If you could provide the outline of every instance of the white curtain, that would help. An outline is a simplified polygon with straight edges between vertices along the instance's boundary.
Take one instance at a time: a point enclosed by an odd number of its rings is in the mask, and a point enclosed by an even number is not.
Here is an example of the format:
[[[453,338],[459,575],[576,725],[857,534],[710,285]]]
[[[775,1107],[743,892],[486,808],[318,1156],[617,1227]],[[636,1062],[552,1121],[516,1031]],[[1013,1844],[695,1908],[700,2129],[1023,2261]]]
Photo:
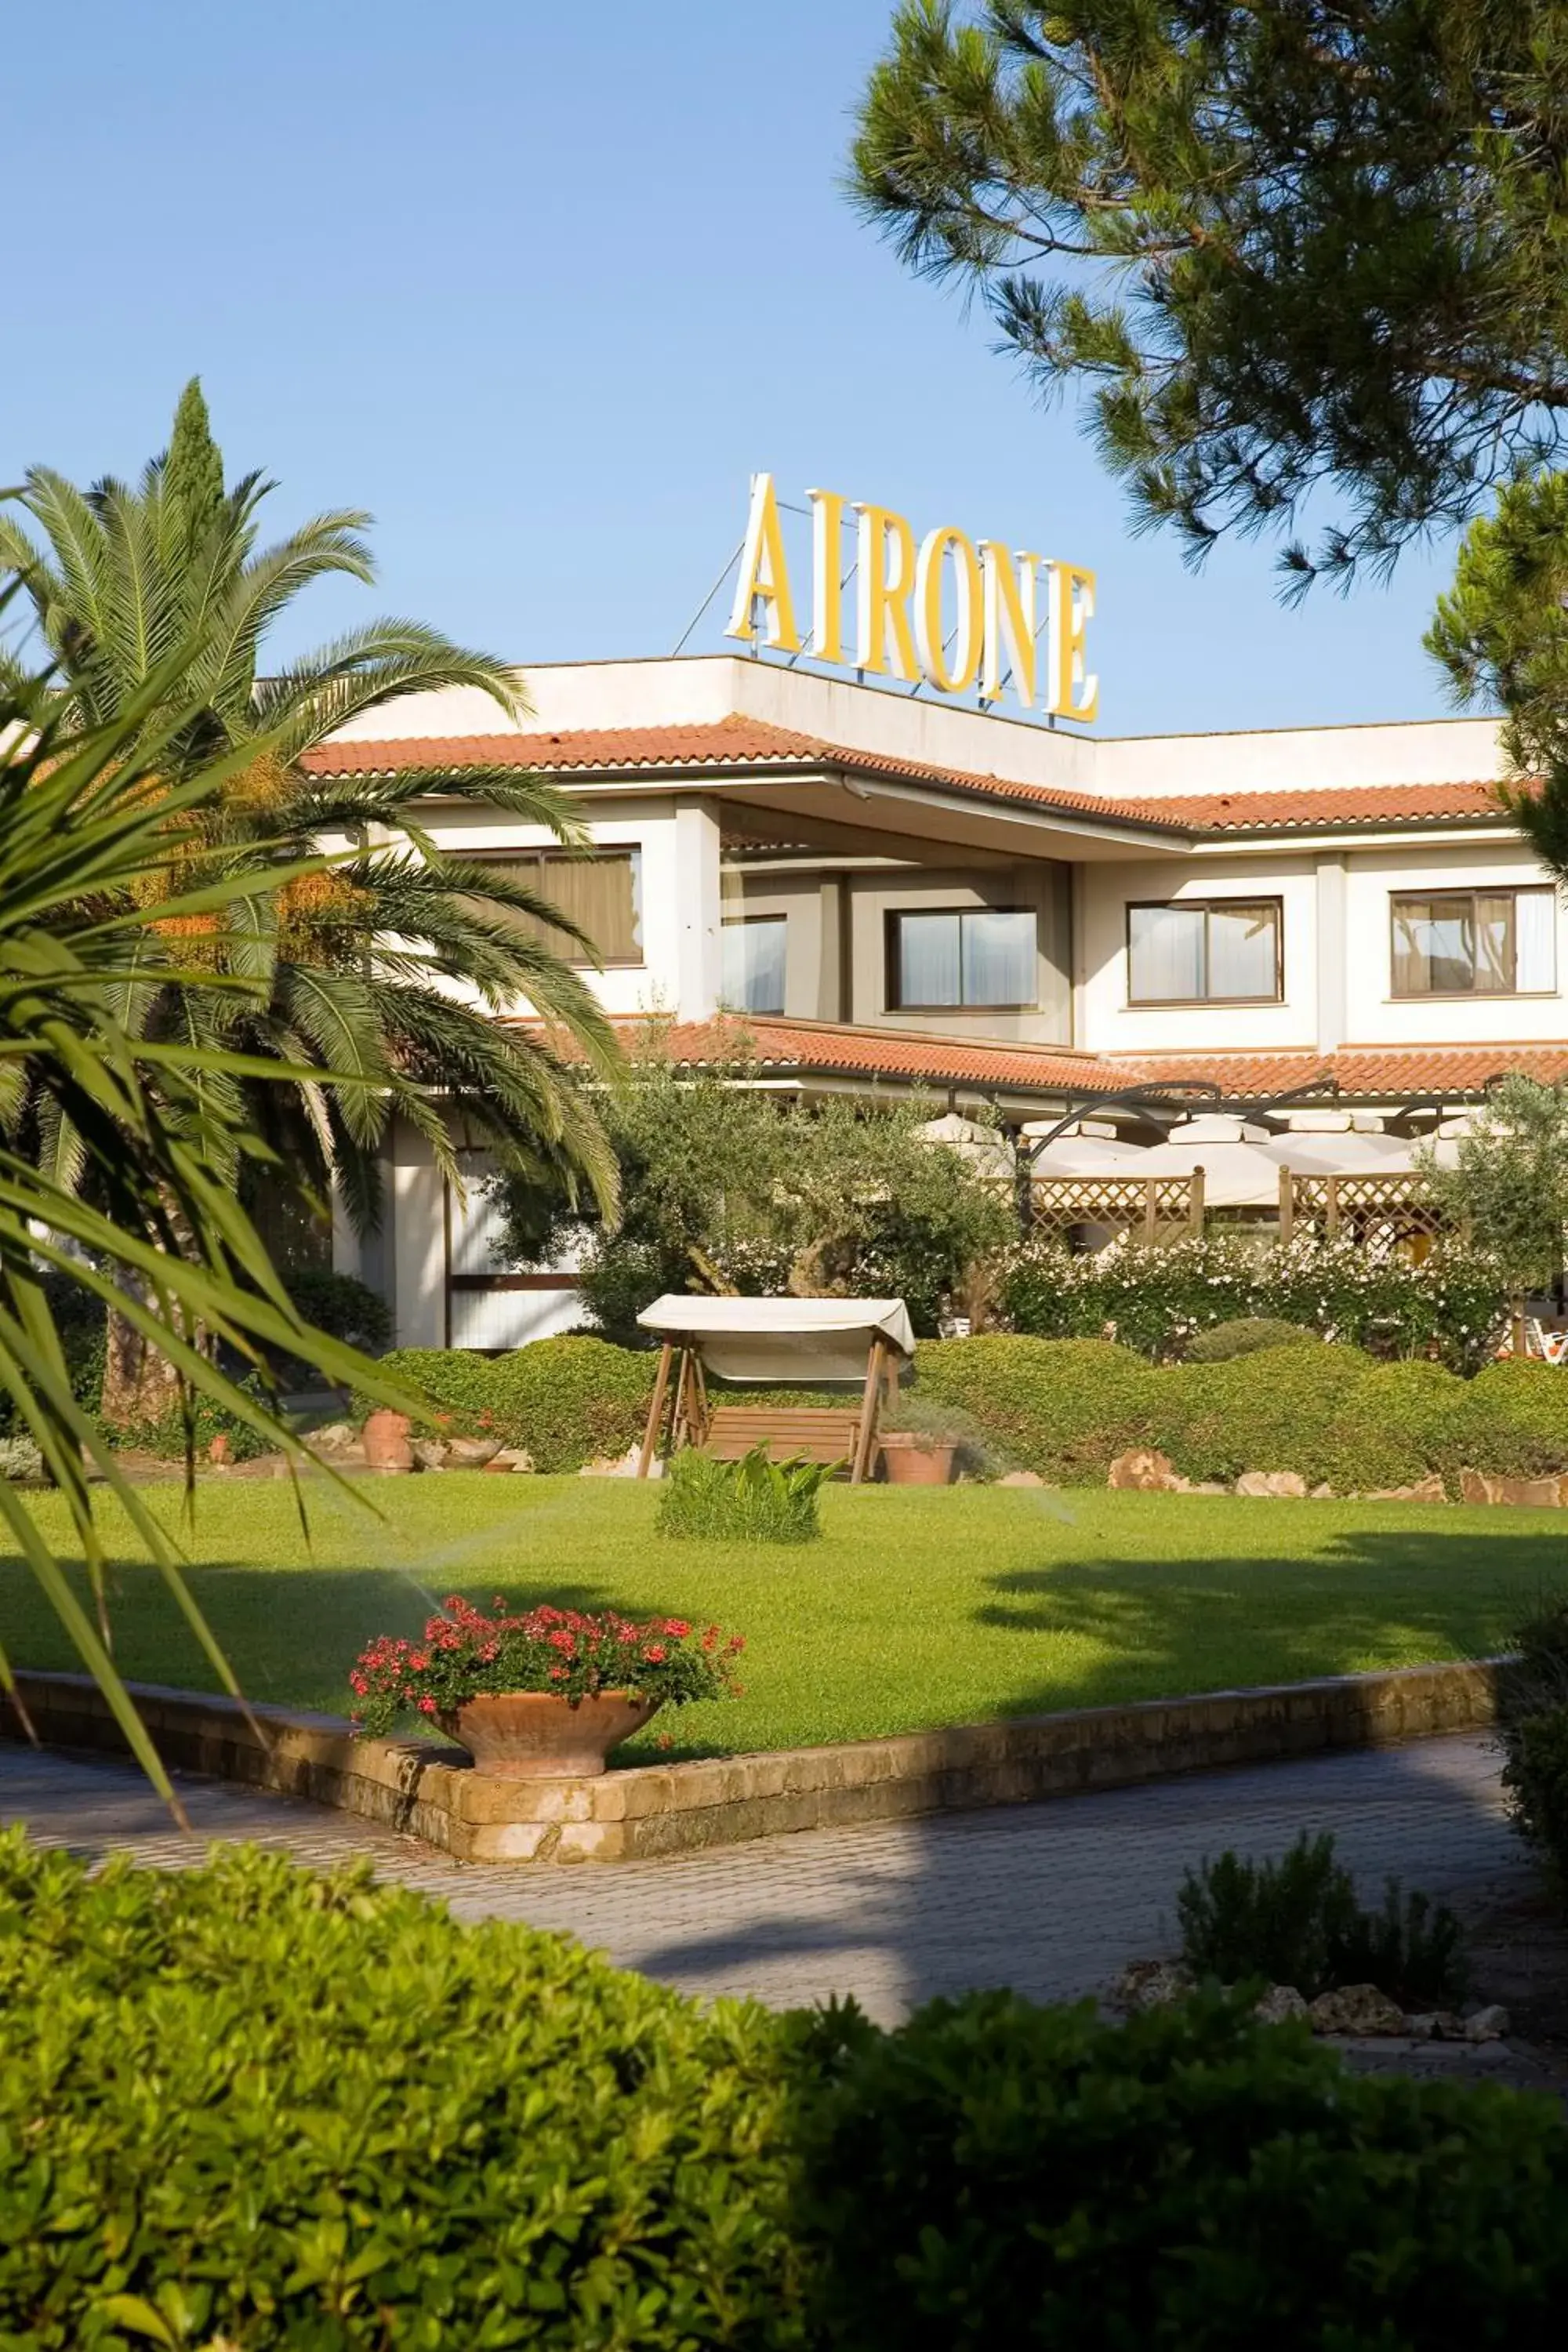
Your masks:
[[[1521,993],[1551,993],[1555,988],[1556,892],[1549,887],[1521,890],[1516,899],[1517,988]]]
[[[1166,906],[1132,906],[1129,910],[1129,996],[1134,1002],[1197,1001],[1204,995],[1205,911],[1201,907]]]

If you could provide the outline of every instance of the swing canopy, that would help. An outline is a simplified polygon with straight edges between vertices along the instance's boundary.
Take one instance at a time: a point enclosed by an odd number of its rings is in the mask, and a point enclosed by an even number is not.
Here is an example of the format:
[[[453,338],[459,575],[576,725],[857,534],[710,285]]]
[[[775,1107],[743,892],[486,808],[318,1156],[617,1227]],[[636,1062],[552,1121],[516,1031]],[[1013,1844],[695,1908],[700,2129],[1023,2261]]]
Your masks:
[[[694,1350],[706,1370],[723,1381],[784,1387],[826,1381],[865,1383],[869,1349],[875,1340],[901,1359],[912,1357],[915,1339],[903,1300],[826,1297],[755,1298],[666,1294],[638,1315],[639,1326],[668,1343]]]

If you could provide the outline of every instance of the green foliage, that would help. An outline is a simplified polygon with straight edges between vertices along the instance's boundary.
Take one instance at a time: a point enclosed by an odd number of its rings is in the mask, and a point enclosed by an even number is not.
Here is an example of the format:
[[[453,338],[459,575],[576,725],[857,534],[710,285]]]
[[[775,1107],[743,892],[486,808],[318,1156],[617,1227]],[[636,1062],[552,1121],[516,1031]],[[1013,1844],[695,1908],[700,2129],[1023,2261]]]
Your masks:
[[[386,2347],[620,2347],[633,2352],[798,2346],[798,2265],[785,2234],[791,2030],[757,2007],[694,2003],[554,1937],[515,1925],[458,1926],[423,1897],[373,1884],[367,1866],[322,1880],[258,1853],[218,1853],[204,1868],[142,1874],[32,1851],[13,1832],[0,1847],[0,2338],[26,2352],[127,2352],[231,2343],[249,2352],[384,2352]]]
[[[1568,1217],[1568,1085],[1544,1084],[1516,1073],[1499,1081],[1473,1129],[1457,1143],[1454,1167],[1438,1167],[1430,1150],[1416,1154],[1434,1196],[1451,1219],[1482,1234],[1510,1289],[1522,1292],[1548,1286],[1561,1271]]]
[[[270,1431],[258,1430],[246,1415],[210,1397],[197,1396],[183,1407],[177,1401],[155,1417],[116,1423],[108,1433],[116,1450],[144,1453],[172,1464],[183,1461],[190,1445],[198,1458],[206,1456],[216,1438],[225,1439],[230,1462],[243,1462],[279,1450],[279,1440]],[[265,1391],[253,1376],[239,1382],[241,1393],[259,1404],[265,1401]],[[282,1360],[290,1366],[304,1369],[304,1360],[291,1356]]]
[[[1506,1761],[1502,1778],[1515,1824],[1542,1860],[1560,1902],[1568,1904],[1568,1702],[1517,1717],[1505,1729]]]
[[[1559,257],[1568,226],[1568,183],[1552,167],[1568,34],[1560,6],[1443,0],[1214,9],[1204,1],[904,0],[862,101],[851,184],[861,207],[917,273],[957,277],[987,305],[1004,342],[1045,393],[1082,387],[1099,456],[1128,486],[1138,519],[1174,526],[1196,559],[1222,530],[1291,530],[1315,488],[1329,517],[1314,551],[1289,550],[1291,576],[1384,568],[1410,537],[1468,519],[1492,484],[1539,465],[1557,442],[1568,389],[1568,298]]]
[[[1475,520],[1460,546],[1453,589],[1440,599],[1425,646],[1445,671],[1457,702],[1503,709],[1502,748],[1517,778],[1545,779],[1544,793],[1507,794],[1521,828],[1557,873],[1563,872],[1563,797],[1568,758],[1568,474],[1550,471],[1504,483],[1498,494],[1494,515]]]
[[[1541,1858],[1560,1902],[1568,1908],[1568,1594],[1544,1592],[1516,1629],[1509,1643],[1510,1660],[1499,1676],[1499,1716],[1505,1757],[1503,1780],[1514,1824]]]
[[[817,2027],[816,2062],[824,2087],[811,2118],[799,2211],[813,2263],[817,2343],[845,2352],[991,2352],[1003,2344],[1061,2352],[1148,2347],[1189,2352],[1469,2351],[1481,2344],[1544,2352],[1557,2340],[1568,2276],[1568,2128],[1555,2102],[1456,2084],[1352,2076],[1300,2026],[1260,2026],[1217,1995],[1146,2012],[1121,2027],[1098,2022],[1091,2007],[1039,2009],[1005,1991],[931,2003],[890,2035],[840,2011]]]
[[[656,1525],[659,1533],[674,1538],[795,1544],[815,1540],[821,1535],[818,1492],[834,1466],[798,1460],[774,1464],[764,1440],[736,1463],[718,1461],[691,1447],[680,1451],[666,1467]]]
[[[1348,1346],[1285,1346],[1228,1361],[1154,1367],[1128,1349],[1100,1340],[1046,1341],[1016,1335],[982,1335],[963,1341],[921,1343],[917,1358],[920,1391],[934,1401],[961,1407],[1019,1464],[1057,1483],[1100,1484],[1113,1458],[1131,1446],[1157,1446],[1190,1479],[1231,1481],[1245,1469],[1292,1470],[1342,1495],[1406,1486],[1436,1472],[1454,1493],[1464,1467],[1523,1477],[1568,1471],[1568,1388],[1554,1368],[1523,1360],[1498,1363],[1467,1382],[1433,1362],[1382,1363]]]
[[[661,1293],[730,1289],[743,1295],[851,1295],[905,1297],[918,1329],[933,1333],[946,1305],[1015,1229],[1011,1201],[954,1150],[922,1139],[918,1130],[933,1116],[930,1102],[874,1108],[838,1099],[805,1108],[744,1082],[754,1074],[740,1029],[729,1061],[698,1072],[674,1066],[664,1051],[665,1026],[652,1023],[632,1063],[631,1082],[601,1107],[620,1171],[621,1213],[617,1225],[589,1230],[579,1275],[581,1298],[599,1330],[628,1346],[641,1340],[636,1316]],[[510,1257],[531,1263],[549,1255],[573,1227],[570,1214],[543,1219],[538,1186],[510,1178],[499,1185]]]
[[[642,1434],[655,1376],[654,1358],[595,1338],[575,1336],[542,1340],[500,1358],[458,1349],[401,1349],[383,1358],[383,1370],[418,1391],[428,1401],[430,1423],[448,1434],[496,1435],[507,1445],[527,1449],[540,1472],[574,1471],[595,1458],[621,1455]],[[371,1402],[363,1396],[354,1399],[354,1412],[363,1421]]]
[[[1300,1325],[1262,1317],[1247,1317],[1218,1323],[1196,1333],[1186,1349],[1185,1360],[1196,1363],[1219,1363],[1287,1345],[1298,1345],[1314,1337]]]
[[[1458,1923],[1452,1912],[1418,1893],[1404,1897],[1396,1881],[1389,1879],[1381,1910],[1368,1913],[1358,1904],[1352,1874],[1337,1860],[1332,1834],[1301,1834],[1282,1857],[1253,1864],[1230,1850],[1185,1874],[1176,1903],[1184,1963],[1195,1976],[1230,1986],[1253,1980],[1294,1986],[1308,2000],[1331,1989],[1370,1982],[1409,2011],[1450,2006],[1463,1996],[1467,1982]]]
[[[1026,1238],[1002,1261],[997,1302],[1014,1328],[1043,1337],[1110,1337],[1155,1359],[1191,1354],[1194,1337],[1213,1326],[1256,1318],[1281,1322],[1388,1354],[1415,1357],[1436,1353],[1458,1370],[1475,1370],[1505,1312],[1509,1284],[1497,1258],[1451,1237],[1419,1263],[1347,1234],[1329,1242],[1304,1232],[1285,1246],[1257,1248],[1237,1236],[1217,1234],[1149,1247],[1128,1238],[1093,1255],[1070,1253],[1054,1242]]]
[[[189,1594],[166,1533],[122,1475],[83,1397],[98,1372],[98,1327],[110,1307],[172,1367],[177,1396],[231,1412],[258,1438],[298,1451],[263,1394],[247,1391],[219,1366],[218,1351],[264,1372],[269,1351],[288,1350],[315,1364],[328,1380],[361,1379],[393,1402],[399,1393],[357,1354],[304,1323],[286,1296],[238,1197],[242,1170],[264,1161],[279,1185],[289,1177],[267,1152],[232,1055],[202,1050],[182,1033],[150,1037],[134,1010],[147,991],[182,986],[191,939],[204,939],[216,907],[249,908],[258,922],[299,866],[195,877],[185,857],[234,772],[220,762],[189,765],[174,785],[163,766],[179,716],[157,717],[181,672],[178,648],[110,724],[86,733],[67,730],[52,683],[0,662],[0,1381],[13,1436],[31,1438],[62,1501],[92,1599],[89,1615],[25,1504],[0,1480],[0,1517],[83,1663],[100,1684],[135,1756],[171,1803],[174,1790],[110,1657],[109,1566],[88,1475],[96,1465],[202,1643],[207,1668],[232,1692],[235,1679]],[[65,1300],[90,1302],[75,1316]]]

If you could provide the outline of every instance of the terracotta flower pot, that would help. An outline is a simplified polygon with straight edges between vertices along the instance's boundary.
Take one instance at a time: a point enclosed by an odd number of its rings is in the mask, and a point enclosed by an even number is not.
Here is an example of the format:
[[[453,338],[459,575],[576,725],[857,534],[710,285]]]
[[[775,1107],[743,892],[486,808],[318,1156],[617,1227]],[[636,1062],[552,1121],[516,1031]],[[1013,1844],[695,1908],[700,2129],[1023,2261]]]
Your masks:
[[[363,1438],[366,1468],[385,1474],[411,1471],[415,1463],[409,1441],[410,1423],[408,1417],[386,1408],[371,1412],[365,1423]]]
[[[658,1702],[638,1700],[621,1691],[584,1698],[575,1705],[554,1693],[521,1692],[480,1695],[441,1716],[442,1728],[471,1752],[478,1773],[508,1780],[589,1777],[604,1773],[607,1753],[643,1727],[658,1710]]]
[[[885,1475],[889,1484],[944,1486],[950,1482],[955,1448],[953,1443],[923,1438],[916,1433],[889,1433],[881,1439]]]

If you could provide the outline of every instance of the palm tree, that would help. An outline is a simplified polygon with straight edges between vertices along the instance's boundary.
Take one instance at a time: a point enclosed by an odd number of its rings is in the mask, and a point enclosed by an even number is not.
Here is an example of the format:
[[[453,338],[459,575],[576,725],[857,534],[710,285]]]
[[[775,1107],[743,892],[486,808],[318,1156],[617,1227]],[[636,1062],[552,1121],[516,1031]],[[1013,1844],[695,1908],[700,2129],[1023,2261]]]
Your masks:
[[[592,958],[593,945],[547,901],[481,864],[437,850],[418,816],[431,789],[541,826],[569,848],[586,838],[556,786],[535,775],[483,767],[342,777],[311,773],[303,755],[363,711],[440,686],[479,687],[510,718],[527,709],[521,683],[500,664],[408,619],[370,623],[271,677],[258,668],[266,631],[304,587],[335,572],[372,581],[363,512],[321,514],[272,546],[258,547],[258,510],[274,486],[252,473],[227,488],[198,382],[182,394],[169,448],[133,487],[108,478],[84,492],[53,470],[35,467],[17,498],[37,534],[0,512],[0,564],[24,589],[56,674],[39,706],[55,730],[86,732],[142,708],[149,677],[168,680],[138,731],[158,735],[160,775],[174,786],[216,758],[233,759],[228,782],[180,855],[206,879],[298,863],[323,842],[344,845],[342,861],[268,892],[237,895],[185,938],[186,980],[174,987],[160,964],[127,967],[118,1016],[129,1029],[280,1060],[310,1076],[256,1093],[247,1115],[290,1160],[335,1183],[358,1227],[372,1229],[381,1213],[381,1145],[395,1116],[413,1123],[456,1181],[455,1132],[517,1176],[562,1176],[613,1208],[615,1160],[568,1067],[568,1057],[607,1077],[620,1066],[614,1034],[589,985],[546,938],[552,931]],[[80,1150],[69,1124],[45,1122],[55,1172],[69,1181]],[[541,1018],[531,1033],[497,1023],[522,997]]]
[[[180,666],[177,653],[108,728],[68,730],[52,685],[17,674],[0,688],[0,1407],[15,1431],[31,1439],[63,1496],[97,1609],[85,1607],[21,1495],[0,1477],[0,1519],[109,1699],[134,1753],[183,1821],[166,1774],[111,1662],[106,1559],[91,1507],[88,1465],[107,1480],[226,1687],[238,1696],[235,1681],[182,1576],[170,1541],[73,1392],[52,1294],[58,1286],[121,1311],[169,1363],[187,1417],[186,1479],[191,1478],[191,1409],[198,1394],[226,1407],[297,1460],[305,1450],[265,1402],[268,1350],[281,1349],[394,1404],[407,1402],[373,1363],[306,1325],[288,1297],[238,1198],[240,1168],[262,1163],[274,1185],[291,1179],[243,1115],[260,1085],[289,1085],[289,1071],[126,1025],[121,1009],[141,991],[200,986],[205,974],[182,964],[178,947],[218,911],[260,908],[267,894],[310,876],[278,865],[172,891],[165,877],[184,860],[199,870],[205,813],[229,786],[245,753],[168,783],[165,760],[178,719],[159,720]],[[41,1160],[29,1129],[41,1108],[75,1137],[81,1181],[67,1184]],[[203,1329],[256,1369],[262,1385],[237,1385],[195,1340]],[[27,1727],[10,1661],[0,1647],[0,1681]]]

